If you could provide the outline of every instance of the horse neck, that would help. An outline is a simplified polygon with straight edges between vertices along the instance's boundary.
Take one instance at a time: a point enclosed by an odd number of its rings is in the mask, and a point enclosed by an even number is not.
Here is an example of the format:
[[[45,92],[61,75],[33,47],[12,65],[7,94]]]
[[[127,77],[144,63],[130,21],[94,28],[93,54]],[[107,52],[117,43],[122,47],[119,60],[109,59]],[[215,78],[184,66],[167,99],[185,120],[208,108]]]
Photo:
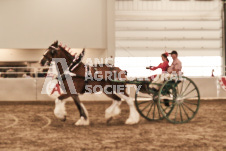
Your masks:
[[[61,51],[61,57],[62,55],[64,59],[65,58],[68,66],[71,64],[74,58],[71,54],[64,50]]]
[[[72,72],[74,73],[78,76],[85,76],[85,69],[86,71],[84,63],[81,62],[78,66],[79,67],[75,67],[77,68]]]
[[[69,66],[73,60],[71,56],[70,58],[69,55],[65,54],[68,52],[61,51],[61,52],[57,58],[64,58],[66,61],[68,68]],[[58,62],[56,65],[58,67],[60,74],[63,74],[64,72],[63,68],[61,64],[61,63]]]

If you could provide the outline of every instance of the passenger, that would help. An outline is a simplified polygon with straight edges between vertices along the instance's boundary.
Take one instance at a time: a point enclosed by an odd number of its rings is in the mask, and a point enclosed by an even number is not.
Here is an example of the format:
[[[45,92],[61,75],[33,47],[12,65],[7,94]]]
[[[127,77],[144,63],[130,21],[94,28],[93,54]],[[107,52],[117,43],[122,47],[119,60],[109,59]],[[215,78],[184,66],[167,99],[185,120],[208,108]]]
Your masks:
[[[169,66],[168,53],[166,52],[161,55],[162,59],[163,62],[159,64],[159,65],[155,67],[151,66],[152,67],[148,67],[145,69],[155,70],[161,68],[162,70],[162,72],[166,72]],[[154,75],[148,78],[151,80],[154,80],[151,78],[154,78],[158,75]]]

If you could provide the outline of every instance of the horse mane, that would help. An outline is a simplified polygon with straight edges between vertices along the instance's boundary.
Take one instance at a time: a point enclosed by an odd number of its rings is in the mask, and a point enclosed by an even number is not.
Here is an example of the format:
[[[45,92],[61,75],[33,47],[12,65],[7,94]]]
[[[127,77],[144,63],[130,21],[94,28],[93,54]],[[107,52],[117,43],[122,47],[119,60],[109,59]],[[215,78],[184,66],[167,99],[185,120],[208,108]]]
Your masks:
[[[64,52],[67,57],[69,57],[70,61],[73,61],[75,58],[76,52],[75,54],[71,54],[73,53],[69,50],[72,48],[68,48],[66,44],[63,48],[63,46],[61,42],[58,46],[58,41],[56,41],[50,46],[53,46],[57,48],[58,47],[60,51]],[[84,52],[84,49],[83,50]]]
[[[64,48],[62,45],[59,45],[60,50],[64,52],[71,60],[73,60],[75,56],[71,54],[69,50],[71,49],[67,49],[66,45]]]

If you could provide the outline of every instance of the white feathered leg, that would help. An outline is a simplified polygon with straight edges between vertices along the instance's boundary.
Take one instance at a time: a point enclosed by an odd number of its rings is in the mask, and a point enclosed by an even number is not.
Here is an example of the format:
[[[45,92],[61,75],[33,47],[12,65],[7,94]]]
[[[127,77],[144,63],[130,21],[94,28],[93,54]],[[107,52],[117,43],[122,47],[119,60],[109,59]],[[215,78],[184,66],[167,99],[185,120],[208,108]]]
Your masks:
[[[125,100],[129,106],[130,110],[129,118],[126,120],[125,124],[135,124],[139,122],[140,118],[140,116],[135,107],[133,98],[128,97],[125,95],[118,93],[117,95],[121,98]]]
[[[84,126],[89,125],[89,117],[88,112],[84,105],[81,103],[80,102],[81,107],[82,107],[84,112],[85,112],[87,119],[85,119],[82,115],[80,118],[75,124],[77,126]]]
[[[121,103],[121,101],[119,101],[113,100],[113,101],[112,105],[105,110],[105,117],[107,120],[120,114],[121,113],[121,109],[119,107]]]
[[[66,119],[66,115],[67,115],[65,107],[65,101],[59,100],[58,97],[55,101],[55,105],[54,114],[57,118],[63,121],[67,120]]]

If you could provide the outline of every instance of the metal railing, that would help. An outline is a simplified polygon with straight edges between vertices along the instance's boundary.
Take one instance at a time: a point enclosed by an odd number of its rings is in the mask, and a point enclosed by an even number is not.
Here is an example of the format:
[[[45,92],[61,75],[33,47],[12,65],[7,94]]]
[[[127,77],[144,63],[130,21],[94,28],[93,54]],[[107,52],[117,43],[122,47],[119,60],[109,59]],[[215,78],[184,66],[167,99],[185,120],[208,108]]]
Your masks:
[[[37,78],[46,77],[47,73],[49,69],[49,67],[0,67],[0,78]]]

